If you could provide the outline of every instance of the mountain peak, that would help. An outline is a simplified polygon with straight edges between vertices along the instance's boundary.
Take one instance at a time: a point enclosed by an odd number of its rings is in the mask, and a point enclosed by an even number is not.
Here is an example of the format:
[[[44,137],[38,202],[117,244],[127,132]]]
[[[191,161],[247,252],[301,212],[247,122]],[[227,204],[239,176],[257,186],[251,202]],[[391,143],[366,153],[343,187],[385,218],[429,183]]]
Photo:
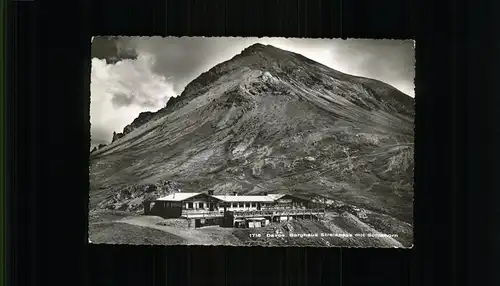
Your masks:
[[[256,43],[254,44],[249,46],[244,49],[243,52],[248,52],[261,51],[265,49],[270,46],[259,43]]]
[[[256,43],[254,44],[253,44],[247,47],[246,49],[261,49],[266,47],[270,45],[266,45],[261,43]]]
[[[248,55],[260,53],[265,52],[269,52],[273,53],[280,52],[287,52],[271,45],[265,45],[260,43],[256,43],[244,49],[241,53],[241,55]]]
[[[236,69],[243,67],[243,66],[257,68],[261,68],[273,62],[284,59],[291,53],[280,49],[270,45],[266,45],[259,43],[255,43],[242,50],[241,53],[226,61],[218,64],[207,71],[203,73],[187,85],[181,94],[179,99],[186,99],[186,95],[198,90],[198,89],[207,87],[212,83],[219,79],[221,75],[233,72]]]

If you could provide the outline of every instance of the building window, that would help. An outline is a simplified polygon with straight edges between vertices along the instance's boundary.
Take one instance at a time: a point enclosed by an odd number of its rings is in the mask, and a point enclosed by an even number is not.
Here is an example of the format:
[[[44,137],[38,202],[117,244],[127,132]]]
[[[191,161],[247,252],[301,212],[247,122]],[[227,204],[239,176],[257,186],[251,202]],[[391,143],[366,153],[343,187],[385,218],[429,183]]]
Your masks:
[[[250,207],[250,203],[245,203],[245,207],[248,208]]]
[[[251,207],[256,207],[256,203],[251,203]]]
[[[204,207],[204,203],[202,202],[199,203],[199,208],[203,209]]]
[[[232,202],[231,207],[236,208],[237,208],[237,203],[233,203]]]
[[[189,209],[193,209],[193,203],[191,202],[189,203],[187,203],[187,208]]]
[[[244,204],[243,203],[239,203],[239,207],[242,208],[244,207]]]

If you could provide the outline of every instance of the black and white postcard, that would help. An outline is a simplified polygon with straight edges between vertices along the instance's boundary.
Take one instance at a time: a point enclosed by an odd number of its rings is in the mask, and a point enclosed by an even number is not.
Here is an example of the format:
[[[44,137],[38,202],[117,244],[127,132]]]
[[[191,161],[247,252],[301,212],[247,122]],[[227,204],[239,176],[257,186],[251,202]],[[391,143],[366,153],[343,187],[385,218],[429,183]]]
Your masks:
[[[367,39],[247,38],[201,37],[121,37],[95,36],[92,41],[90,125],[91,131],[89,209],[89,242],[98,244],[177,245],[364,247],[408,248],[413,245],[414,102],[415,44],[413,40]]]

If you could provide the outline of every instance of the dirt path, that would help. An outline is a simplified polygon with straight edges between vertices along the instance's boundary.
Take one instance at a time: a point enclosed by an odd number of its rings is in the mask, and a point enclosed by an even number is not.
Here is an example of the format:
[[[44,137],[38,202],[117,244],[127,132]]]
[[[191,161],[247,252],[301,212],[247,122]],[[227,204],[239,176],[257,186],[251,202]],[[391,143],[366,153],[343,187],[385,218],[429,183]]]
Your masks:
[[[196,229],[182,229],[169,226],[157,225],[157,223],[163,220],[157,217],[147,216],[142,216],[138,217],[130,217],[115,221],[132,225],[151,228],[159,230],[179,236],[186,240],[186,244],[191,245],[217,245],[221,243],[215,240],[208,234]]]

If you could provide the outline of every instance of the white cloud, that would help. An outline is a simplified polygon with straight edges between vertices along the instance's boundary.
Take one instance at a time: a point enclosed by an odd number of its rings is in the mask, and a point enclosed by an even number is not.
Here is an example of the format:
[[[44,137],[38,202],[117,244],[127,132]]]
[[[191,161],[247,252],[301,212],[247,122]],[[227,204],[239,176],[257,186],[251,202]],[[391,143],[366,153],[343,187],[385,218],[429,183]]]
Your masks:
[[[135,60],[124,60],[112,65],[106,64],[105,60],[101,60],[96,58],[92,59],[91,80],[91,106],[90,108],[92,141],[100,143],[111,140],[113,131],[121,132],[125,126],[133,121],[140,112],[149,111],[154,111],[164,106],[169,97],[174,95],[171,84],[167,82],[165,78],[156,74],[151,71],[151,67],[154,63],[155,57],[149,54],[142,54]],[[120,95],[122,98],[120,102]]]

